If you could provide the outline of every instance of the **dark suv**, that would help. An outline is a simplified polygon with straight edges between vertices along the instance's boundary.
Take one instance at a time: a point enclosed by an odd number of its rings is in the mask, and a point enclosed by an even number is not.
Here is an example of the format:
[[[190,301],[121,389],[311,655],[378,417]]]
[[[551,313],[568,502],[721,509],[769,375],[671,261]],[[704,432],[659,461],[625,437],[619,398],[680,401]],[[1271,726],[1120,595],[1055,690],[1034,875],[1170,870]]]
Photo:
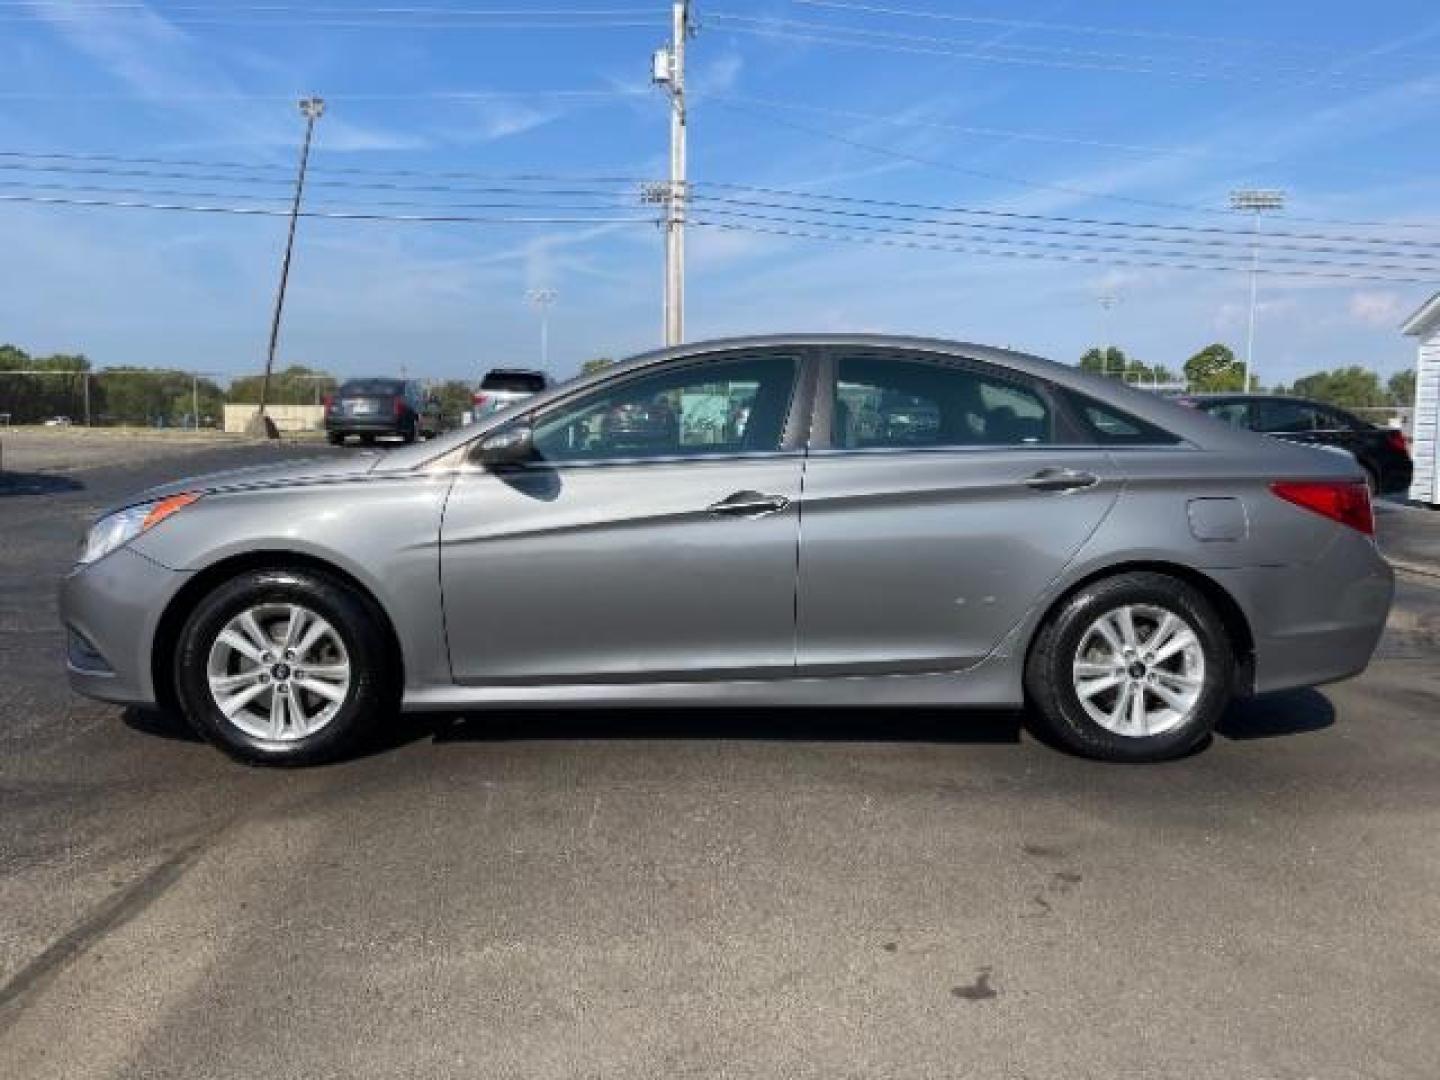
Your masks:
[[[397,436],[407,443],[414,442],[418,436],[431,437],[439,432],[439,408],[417,382],[390,378],[362,378],[347,381],[333,394],[324,398],[324,424],[329,442],[338,445],[349,435],[356,435],[366,444],[372,443],[377,436]]]
[[[1292,397],[1238,394],[1197,394],[1177,398],[1179,402],[1207,413],[1234,426],[1295,442],[1337,447],[1350,452],[1364,469],[1372,491],[1379,494],[1405,493],[1411,484],[1413,465],[1404,435],[1398,430],[1379,427],[1335,406]]]

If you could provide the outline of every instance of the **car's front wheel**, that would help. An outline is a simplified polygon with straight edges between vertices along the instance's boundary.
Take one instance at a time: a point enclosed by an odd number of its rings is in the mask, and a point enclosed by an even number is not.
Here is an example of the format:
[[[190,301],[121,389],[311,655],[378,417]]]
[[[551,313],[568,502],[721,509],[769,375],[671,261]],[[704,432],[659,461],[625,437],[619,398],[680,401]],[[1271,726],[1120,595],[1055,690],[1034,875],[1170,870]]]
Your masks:
[[[201,599],[181,631],[175,658],[176,687],[183,710],[198,732],[236,759],[253,763],[296,764],[327,760],[356,747],[393,704],[389,650],[373,606],[353,589],[327,575],[307,570],[257,570],[240,574]]]
[[[1224,625],[1207,598],[1189,583],[1161,573],[1133,572],[1099,580],[1080,588],[1044,623],[1032,649],[1026,669],[1026,689],[1047,732],[1064,747],[1086,756],[1119,761],[1153,761],[1184,755],[1206,740],[1229,700],[1234,676],[1234,652]]]

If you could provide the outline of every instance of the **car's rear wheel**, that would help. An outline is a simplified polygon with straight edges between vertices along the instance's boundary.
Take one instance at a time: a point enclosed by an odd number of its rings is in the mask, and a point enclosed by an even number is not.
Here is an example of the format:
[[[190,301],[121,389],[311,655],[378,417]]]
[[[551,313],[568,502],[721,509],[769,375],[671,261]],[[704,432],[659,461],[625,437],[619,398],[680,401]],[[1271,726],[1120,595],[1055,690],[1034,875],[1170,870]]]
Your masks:
[[[332,445],[342,445],[345,441],[345,434],[338,432],[332,432],[327,434],[327,440]]]
[[[1030,653],[1026,674],[1027,692],[1047,733],[1066,748],[1086,756],[1119,761],[1152,761],[1180,756],[1196,748],[1209,736],[1230,698],[1234,675],[1234,651],[1223,623],[1206,597],[1190,584],[1165,574],[1135,571],[1089,583],[1063,602],[1044,624]]]
[[[262,570],[240,574],[202,599],[181,630],[175,661],[176,689],[185,714],[199,732],[234,758],[251,763],[299,764],[329,759],[356,747],[393,703],[388,647],[370,602],[330,576],[310,571]]]

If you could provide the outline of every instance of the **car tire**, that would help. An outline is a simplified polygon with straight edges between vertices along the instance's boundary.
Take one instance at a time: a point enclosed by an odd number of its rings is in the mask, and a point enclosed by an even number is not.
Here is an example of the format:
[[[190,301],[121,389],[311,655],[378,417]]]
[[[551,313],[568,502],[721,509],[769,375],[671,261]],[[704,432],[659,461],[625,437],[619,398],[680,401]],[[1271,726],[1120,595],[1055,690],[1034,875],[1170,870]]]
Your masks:
[[[236,760],[252,764],[277,765],[308,764],[334,759],[361,746],[383,717],[393,713],[398,703],[392,646],[382,629],[382,616],[368,598],[333,577],[313,570],[268,570],[246,571],[220,585],[197,604],[179,634],[174,663],[175,688],[181,708],[197,732]],[[310,617],[297,625],[295,648],[288,656],[282,639],[297,609]],[[235,707],[235,698],[248,696],[242,707]],[[318,636],[307,646],[311,632]]]
[[[369,433],[360,434],[360,440],[363,446],[374,446],[376,439],[376,435]]]
[[[343,433],[333,432],[327,434],[327,441],[332,445],[339,446],[344,444],[345,440],[345,436]]]
[[[1062,747],[1083,756],[1110,761],[1157,761],[1183,756],[1206,742],[1231,698],[1236,656],[1223,622],[1202,592],[1178,578],[1155,572],[1129,572],[1088,583],[1067,598],[1049,615],[1036,637],[1026,664],[1026,692],[1043,732]]]
[[[418,429],[416,424],[412,421],[408,427],[402,429],[401,434],[402,442],[406,444],[412,444],[416,442]]]

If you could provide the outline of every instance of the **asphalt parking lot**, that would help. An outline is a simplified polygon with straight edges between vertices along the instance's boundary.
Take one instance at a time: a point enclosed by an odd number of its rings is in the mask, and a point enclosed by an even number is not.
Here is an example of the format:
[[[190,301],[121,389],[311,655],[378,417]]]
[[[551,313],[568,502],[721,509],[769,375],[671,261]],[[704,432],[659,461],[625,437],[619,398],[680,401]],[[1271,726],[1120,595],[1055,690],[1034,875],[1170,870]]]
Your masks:
[[[963,1077],[1276,1080],[1435,1077],[1440,1046],[1440,578],[1407,571],[1379,659],[1361,679],[1237,704],[1207,751],[1169,765],[1128,767],[1074,760],[1035,742],[1013,714],[685,712],[503,713],[407,723],[381,752],[321,770],[253,770],[233,764],[167,721],[75,698],[65,687],[53,594],[87,518],[125,492],[178,475],[274,457],[274,449],[204,440],[71,446],[66,437],[5,439],[9,480],[0,480],[0,1077]],[[1381,515],[1382,542],[1407,513]]]

